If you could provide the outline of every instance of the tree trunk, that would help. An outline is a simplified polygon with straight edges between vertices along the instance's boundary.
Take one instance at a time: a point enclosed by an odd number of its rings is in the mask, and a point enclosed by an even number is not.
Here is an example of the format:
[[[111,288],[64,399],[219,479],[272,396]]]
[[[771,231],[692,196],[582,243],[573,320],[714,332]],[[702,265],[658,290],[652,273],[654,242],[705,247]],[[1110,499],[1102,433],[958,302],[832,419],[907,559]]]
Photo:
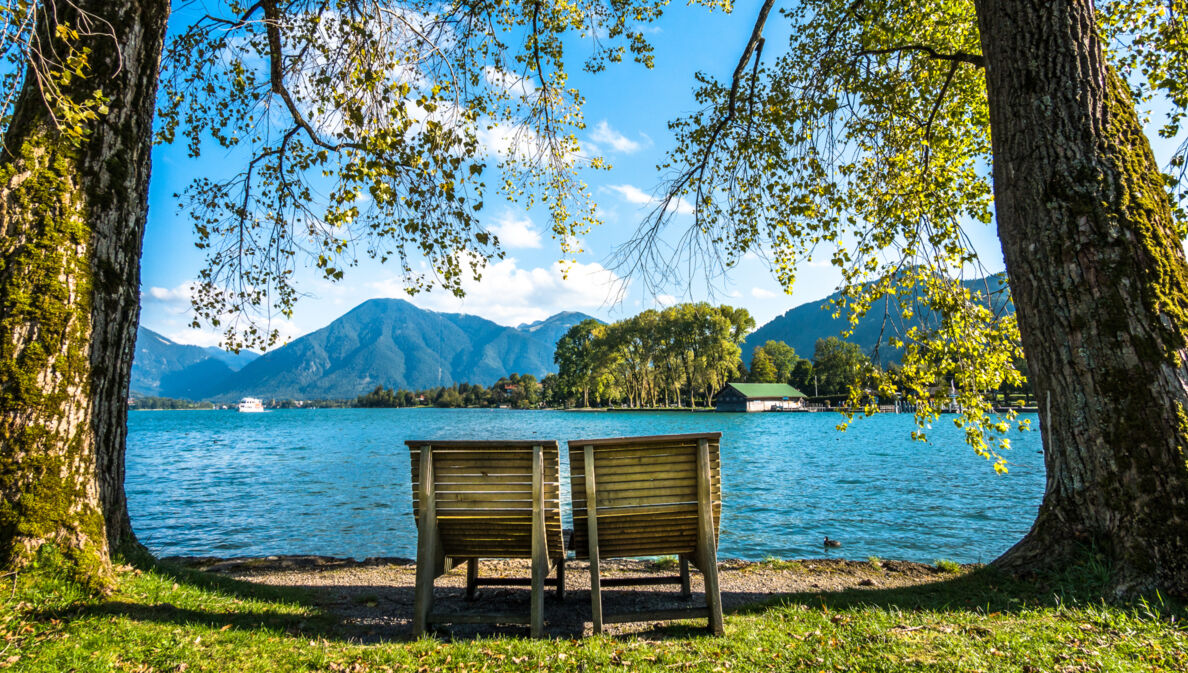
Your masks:
[[[90,48],[86,78],[74,78],[63,94],[76,102],[101,88],[110,111],[80,125],[89,133],[82,142],[71,142],[56,124],[34,78],[26,76],[0,156],[0,380],[0,564],[21,568],[47,544],[54,546],[79,579],[98,589],[110,579],[110,553],[135,542],[126,507],[124,481],[127,399],[139,308],[139,260],[147,210],[151,139],[160,58],[170,0],[47,0],[38,30],[48,44],[58,24],[75,29],[87,24],[80,12],[91,14],[90,29],[107,35],[83,35],[76,48]]]
[[[1122,596],[1157,590],[1188,597],[1188,385],[1188,269],[1162,180],[1126,87],[1103,58],[1091,0],[977,0],[977,8],[986,70],[993,137],[994,181],[998,227],[1025,350],[1040,409],[1047,476],[1045,497],[1030,533],[995,563],[1011,570],[1055,569],[1090,547],[1105,555],[1113,567],[1113,589]]]

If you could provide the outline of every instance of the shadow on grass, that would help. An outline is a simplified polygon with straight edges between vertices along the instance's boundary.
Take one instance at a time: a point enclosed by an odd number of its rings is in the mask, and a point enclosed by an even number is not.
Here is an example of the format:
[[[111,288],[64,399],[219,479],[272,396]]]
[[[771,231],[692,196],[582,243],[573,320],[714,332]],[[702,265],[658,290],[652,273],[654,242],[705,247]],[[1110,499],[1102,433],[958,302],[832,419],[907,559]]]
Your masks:
[[[1008,613],[1039,604],[1055,604],[1059,601],[1050,593],[1044,593],[1044,585],[1020,581],[987,566],[948,578],[911,586],[887,588],[851,588],[835,591],[819,591],[785,594],[740,608],[738,614],[757,614],[779,605],[800,604],[812,608],[824,608],[834,611],[870,607],[912,610],[999,612]]]
[[[1021,579],[990,566],[983,566],[945,579],[909,586],[880,589],[852,588],[836,591],[803,592],[780,595],[739,608],[736,614],[759,614],[774,607],[795,604],[833,611],[870,608],[912,611],[964,612],[1013,614],[1032,609],[1109,604],[1124,607],[1141,607],[1147,612],[1181,620],[1188,616],[1188,610],[1183,603],[1160,596],[1118,602],[1106,593],[1110,571],[1090,559],[1067,568],[1063,573]]]
[[[1118,607],[1135,609],[1139,613],[1164,621],[1183,623],[1188,619],[1188,605],[1176,600],[1157,596],[1119,602],[1106,595],[1111,570],[1089,557],[1057,574],[1020,579],[990,566],[981,566],[969,571],[913,585],[887,588],[854,587],[837,590],[818,590],[757,597],[737,605],[726,614],[759,616],[771,610],[791,605],[800,605],[812,610],[835,612],[866,609],[893,610],[906,612],[929,611],[955,614],[1017,614],[1027,609],[1111,605]],[[625,635],[629,637],[644,636],[653,639],[683,639],[704,634],[704,630],[681,624],[656,624],[649,630]],[[724,605],[730,606],[728,594],[723,592]]]
[[[47,612],[37,618],[123,617],[137,621],[248,631],[268,630],[305,638],[367,643],[410,640],[413,590],[410,586],[382,585],[272,587],[165,563],[155,563],[150,572],[183,586],[239,600],[281,603],[303,607],[309,614],[186,608],[166,602],[98,601],[63,611]],[[760,615],[768,610],[794,604],[832,611],[868,608],[948,612],[1011,613],[1036,607],[1101,602],[1100,588],[1106,586],[1101,572],[1090,565],[1073,567],[1061,576],[1022,581],[989,567],[910,586],[894,588],[868,587],[780,594],[724,591],[722,595],[728,621],[730,615]],[[435,609],[458,613],[472,610],[528,613],[528,588],[485,589],[476,603],[465,602],[461,588],[437,587]],[[545,603],[546,632],[553,638],[579,638],[590,619],[589,590],[572,590],[563,602],[549,591]],[[706,630],[696,622],[644,624],[614,637],[682,640],[706,636]],[[457,625],[440,627],[437,636],[451,641],[496,636],[527,637],[528,628],[515,626]],[[604,609],[609,614],[637,609],[635,591],[604,591]],[[673,594],[666,608],[704,605],[704,594],[696,593],[686,601]],[[1184,615],[1183,605],[1161,605],[1161,609]]]

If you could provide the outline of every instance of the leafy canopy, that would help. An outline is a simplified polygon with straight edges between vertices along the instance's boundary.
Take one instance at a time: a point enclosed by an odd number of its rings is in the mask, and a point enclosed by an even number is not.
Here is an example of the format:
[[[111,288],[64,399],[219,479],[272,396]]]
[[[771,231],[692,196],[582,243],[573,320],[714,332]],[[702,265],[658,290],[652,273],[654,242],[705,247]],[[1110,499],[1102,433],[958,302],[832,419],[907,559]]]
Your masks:
[[[185,27],[167,47],[162,85],[159,141],[183,139],[194,157],[214,147],[243,159],[235,175],[200,178],[185,190],[185,201],[207,259],[194,300],[199,319],[225,327],[230,346],[266,346],[277,337],[255,320],[275,314],[289,316],[300,294],[295,274],[306,257],[331,281],[364,256],[399,263],[408,293],[439,287],[460,295],[464,278],[479,278],[486,261],[503,255],[498,238],[478,221],[491,184],[502,196],[529,206],[542,202],[551,213],[551,227],[565,254],[575,254],[576,238],[595,222],[594,205],[579,171],[607,167],[600,157],[582,155],[574,132],[583,127],[582,94],[567,81],[568,51],[587,45],[583,68],[594,73],[627,57],[650,66],[653,54],[642,27],[659,17],[667,0],[582,0],[567,3],[400,0],[231,0]]]
[[[776,383],[785,383],[789,381],[796,364],[800,359],[793,348],[782,341],[768,340],[761,346],[757,346],[753,349],[750,370],[749,380],[753,382]]]
[[[584,404],[592,391],[597,399],[625,400],[633,406],[675,401],[679,406],[684,399],[695,406],[697,393],[703,394],[707,405],[712,397],[741,367],[741,343],[755,324],[748,311],[723,305],[715,307],[707,303],[684,303],[660,311],[649,310],[606,326],[590,319],[574,326],[559,341],[554,358],[560,369],[557,377],[559,394],[582,398]]]
[[[26,0],[0,0],[0,136],[6,136],[13,120],[13,111],[26,79],[32,83],[38,96],[46,107],[57,135],[57,141],[76,146],[88,137],[89,129],[98,118],[108,112],[106,96],[98,83],[88,87],[86,80],[90,70],[91,47],[83,43],[114,45],[114,33],[102,19],[83,14],[73,23],[38,2]],[[6,154],[18,153],[20,148],[3,146]]]
[[[980,39],[973,0],[803,0],[780,10],[781,19],[791,24],[788,42],[775,58],[763,61],[763,28],[773,1],[762,6],[752,39],[729,82],[700,74],[696,94],[702,110],[669,123],[677,138],[664,166],[666,197],[620,254],[644,271],[655,286],[669,282],[668,270],[693,266],[712,278],[754,251],[770,259],[777,278],[790,289],[806,261],[826,260],[842,272],[842,297],[833,308],[854,323],[871,309],[890,313],[884,342],[903,350],[903,368],[877,373],[873,385],[884,398],[905,397],[918,404],[917,420],[922,427],[935,420],[953,385],[963,412],[956,419],[971,446],[1003,471],[1011,418],[994,415],[987,392],[1022,384],[1020,336],[1015,318],[1003,300],[961,285],[965,277],[986,276],[968,232],[993,221],[990,130]],[[1185,2],[1102,2],[1102,27],[1113,48],[1114,62],[1124,69],[1143,101],[1168,101],[1166,136],[1178,133],[1187,99],[1188,41],[1180,18]],[[664,247],[679,198],[694,203],[695,224],[683,233],[676,259]],[[864,391],[851,385],[852,405],[858,405]],[[1184,147],[1173,166],[1183,167]]]

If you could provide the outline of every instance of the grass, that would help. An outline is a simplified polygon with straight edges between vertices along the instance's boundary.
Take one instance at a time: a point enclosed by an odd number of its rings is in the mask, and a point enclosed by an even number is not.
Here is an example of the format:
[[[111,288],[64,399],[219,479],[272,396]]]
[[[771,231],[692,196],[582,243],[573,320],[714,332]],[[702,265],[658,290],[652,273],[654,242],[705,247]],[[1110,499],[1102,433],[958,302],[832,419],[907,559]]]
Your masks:
[[[961,565],[954,561],[946,559],[939,559],[934,562],[934,567],[939,571],[947,573],[957,573],[961,571]]]
[[[668,555],[655,558],[651,563],[652,568],[658,570],[671,570],[679,567],[679,558],[676,556]]]
[[[993,671],[1175,671],[1188,669],[1188,635],[1183,628],[1184,610],[1158,598],[1111,606],[1094,597],[1095,569],[1088,567],[1070,568],[1064,576],[1044,579],[1042,584],[1021,583],[988,569],[962,569],[941,581],[909,588],[806,593],[780,597],[727,615],[725,637],[713,639],[688,623],[665,626],[630,636],[545,641],[503,636],[451,642],[433,639],[359,644],[357,628],[321,612],[301,589],[264,587],[158,564],[141,570],[122,567],[117,593],[95,599],[45,570],[6,579],[0,598],[0,670],[39,671],[319,671],[349,673],[450,670],[483,671],[555,670],[560,671]]]
[[[768,555],[764,560],[763,564],[774,570],[803,571],[804,567],[799,561],[779,559]]]

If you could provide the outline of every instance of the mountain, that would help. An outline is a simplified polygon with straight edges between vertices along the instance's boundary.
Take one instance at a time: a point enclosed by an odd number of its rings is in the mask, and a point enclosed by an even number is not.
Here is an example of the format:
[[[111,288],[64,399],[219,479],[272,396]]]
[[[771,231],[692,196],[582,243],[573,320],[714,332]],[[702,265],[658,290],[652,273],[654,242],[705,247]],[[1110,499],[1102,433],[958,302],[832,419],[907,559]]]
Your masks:
[[[211,347],[202,347],[177,343],[147,328],[139,327],[132,368],[131,391],[134,395],[145,395],[194,398],[192,391],[201,381],[200,389],[213,389],[217,383],[259,356],[252,351],[242,351],[237,354]]]
[[[532,336],[537,339],[554,346],[572,327],[588,319],[596,319],[584,313],[571,311],[566,311],[554,315],[546,319],[530,323],[521,324],[514,329],[520,332]]]
[[[539,322],[512,329],[472,315],[439,313],[421,309],[401,299],[370,299],[325,327],[302,337],[251,362],[228,378],[219,389],[204,396],[226,401],[245,396],[309,399],[314,398],[350,398],[378,387],[418,389],[464,382],[487,385],[510,373],[528,373],[540,377],[557,370],[552,360],[556,339],[576,323],[589,317],[579,313],[560,314]]]
[[[835,293],[824,300],[800,305],[775,318],[749,335],[743,345],[742,358],[749,363],[753,348],[762,345],[769,340],[783,341],[793,348],[800,357],[813,358],[816,340],[839,335],[850,326],[844,313],[837,319],[832,318],[832,301],[840,298],[840,293]],[[904,326],[899,310],[883,311],[881,302],[871,309],[860,321],[847,341],[859,344],[866,353],[870,354],[883,335],[879,358],[883,364],[898,360],[899,353],[887,344],[888,337],[905,332],[910,325]],[[964,285],[984,296],[988,292],[995,306],[1005,306],[1007,311],[1014,311],[1013,304],[1009,302],[1009,289],[1005,275],[1000,273],[980,279],[965,281]],[[889,313],[886,318],[886,328],[884,331],[884,313]],[[919,314],[927,317],[926,309]]]

